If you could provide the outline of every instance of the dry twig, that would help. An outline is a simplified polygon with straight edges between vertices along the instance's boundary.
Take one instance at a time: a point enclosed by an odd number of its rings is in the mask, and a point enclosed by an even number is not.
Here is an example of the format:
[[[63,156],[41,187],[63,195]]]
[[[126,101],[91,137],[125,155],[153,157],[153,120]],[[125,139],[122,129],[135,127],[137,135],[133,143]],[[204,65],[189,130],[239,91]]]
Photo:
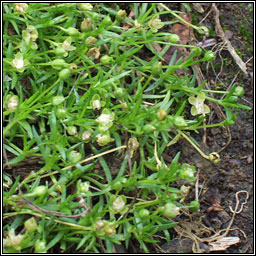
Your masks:
[[[238,55],[230,42],[226,36],[221,26],[219,18],[219,11],[215,3],[213,3],[212,6],[215,12],[215,21],[216,25],[215,30],[217,35],[220,36],[223,41],[226,45],[228,49],[228,50],[234,59],[237,64],[243,72],[247,75],[248,75],[246,65],[243,61]]]

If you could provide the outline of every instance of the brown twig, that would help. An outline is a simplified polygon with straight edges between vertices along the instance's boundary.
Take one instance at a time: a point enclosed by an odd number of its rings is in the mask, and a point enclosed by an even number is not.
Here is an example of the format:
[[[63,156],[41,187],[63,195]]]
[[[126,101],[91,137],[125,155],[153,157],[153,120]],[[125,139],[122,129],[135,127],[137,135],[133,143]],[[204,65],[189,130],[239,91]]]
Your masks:
[[[215,12],[215,22],[216,24],[215,29],[216,33],[223,41],[226,45],[228,49],[228,50],[234,59],[237,64],[243,72],[247,75],[248,75],[246,65],[243,61],[238,55],[227,37],[226,36],[224,32],[220,23],[219,16],[219,11],[215,3],[213,3],[212,6]]]

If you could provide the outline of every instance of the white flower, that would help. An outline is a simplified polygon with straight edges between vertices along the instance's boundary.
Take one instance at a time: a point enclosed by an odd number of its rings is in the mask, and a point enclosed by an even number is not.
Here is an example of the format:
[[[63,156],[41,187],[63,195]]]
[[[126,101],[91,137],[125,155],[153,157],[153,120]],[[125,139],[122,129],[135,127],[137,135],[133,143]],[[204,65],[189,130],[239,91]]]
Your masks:
[[[92,102],[92,106],[94,110],[96,109],[100,110],[101,106],[101,104],[100,100],[95,100]]]
[[[138,29],[142,27],[143,26],[139,23],[138,22],[137,18],[134,22],[135,27]]]
[[[21,250],[21,246],[20,244],[23,239],[24,239],[24,235],[20,235],[20,234],[16,236],[15,233],[15,231],[13,227],[8,233],[8,235],[6,239],[5,238],[5,242],[4,246],[8,247],[12,247],[17,250]]]
[[[25,3],[16,3],[15,6],[15,10],[21,14],[24,14],[26,11],[28,7],[29,6]]]
[[[13,61],[13,65],[18,69],[22,69],[24,66],[24,60],[22,59],[14,59]]]
[[[81,3],[77,5],[83,10],[86,11],[91,11],[93,8],[93,6],[89,3]]]
[[[118,212],[122,211],[122,210],[125,206],[125,202],[121,196],[118,196],[113,202],[112,206],[114,210],[118,211]]]
[[[92,135],[92,133],[88,130],[86,131],[84,131],[82,135],[82,140],[86,140],[85,141],[90,139]]]
[[[96,120],[97,122],[103,125],[107,125],[113,121],[112,116],[109,114],[101,114]]]
[[[81,182],[79,186],[79,191],[80,189],[79,193],[80,191],[81,196],[86,196],[86,192],[88,192],[90,187],[90,183],[88,182]]]
[[[25,68],[25,67],[28,63],[28,61],[23,59],[23,57],[22,53],[18,52],[15,56],[15,57],[12,62],[12,64],[11,62],[12,66],[16,68],[19,72],[23,72]]]
[[[113,141],[115,140],[109,136],[111,135],[107,134],[99,134],[95,137],[97,137],[97,141],[100,146],[104,146]]]
[[[77,48],[71,45],[72,41],[72,37],[68,37],[61,45],[64,50],[68,51],[72,51],[76,49]]]

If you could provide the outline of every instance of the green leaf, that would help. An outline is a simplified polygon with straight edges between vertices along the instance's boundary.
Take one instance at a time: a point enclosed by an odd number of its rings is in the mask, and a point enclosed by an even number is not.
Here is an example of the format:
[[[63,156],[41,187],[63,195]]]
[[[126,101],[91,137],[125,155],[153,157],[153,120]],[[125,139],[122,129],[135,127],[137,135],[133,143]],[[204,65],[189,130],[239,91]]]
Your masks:
[[[47,251],[60,241],[64,234],[64,231],[60,231],[57,235],[55,235],[53,239],[48,243],[46,247],[46,251]]]

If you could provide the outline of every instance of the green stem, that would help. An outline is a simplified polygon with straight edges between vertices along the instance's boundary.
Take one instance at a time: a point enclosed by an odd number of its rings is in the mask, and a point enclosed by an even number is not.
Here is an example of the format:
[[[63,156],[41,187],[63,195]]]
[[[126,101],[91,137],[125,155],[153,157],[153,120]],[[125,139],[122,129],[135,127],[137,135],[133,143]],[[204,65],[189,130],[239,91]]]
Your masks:
[[[182,18],[166,6],[164,4],[160,3],[159,4],[160,6],[164,8],[164,9],[168,11],[174,16],[184,23],[193,28],[196,30],[200,30],[198,29],[200,28],[188,22]]]

